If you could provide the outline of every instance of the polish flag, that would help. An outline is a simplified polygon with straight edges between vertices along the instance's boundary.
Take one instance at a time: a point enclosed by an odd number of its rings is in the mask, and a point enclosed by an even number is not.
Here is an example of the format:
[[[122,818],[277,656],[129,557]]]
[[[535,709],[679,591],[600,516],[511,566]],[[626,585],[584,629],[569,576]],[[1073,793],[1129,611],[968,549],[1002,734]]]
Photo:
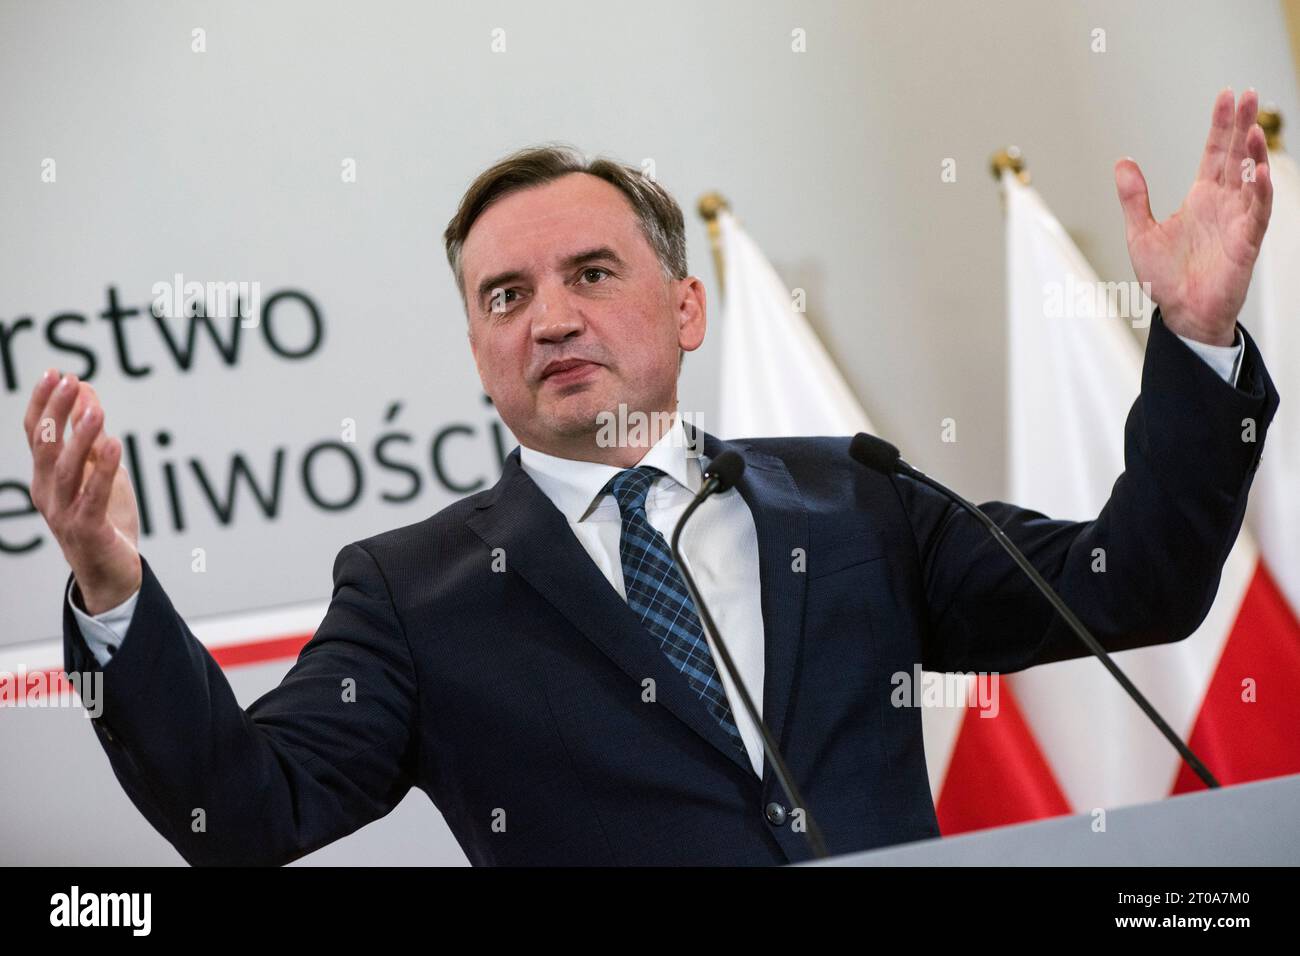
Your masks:
[[[1008,172],[1002,177],[1007,217],[1007,245],[1011,501],[1057,518],[1088,519],[1097,516],[1123,468],[1123,426],[1140,386],[1142,351],[1128,317],[1064,318],[1051,315],[1049,290],[1069,290],[1098,282],[1095,273],[1035,191]],[[1205,786],[1092,655],[1001,677],[1002,713],[989,720],[969,708],[944,767],[937,806],[944,834],[1154,800]],[[1243,530],[1227,558],[1216,599],[1198,631],[1179,643],[1116,653],[1118,664],[1223,785],[1300,772],[1300,624],[1266,566],[1251,532]],[[1300,487],[1300,467],[1291,462],[1288,502]],[[1288,330],[1294,351],[1298,338],[1279,308],[1277,327]],[[1279,430],[1274,424],[1261,465],[1268,460]],[[1300,304],[1292,276],[1292,314]]]
[[[874,432],[866,413],[805,317],[801,296],[784,284],[771,264],[737,219],[725,208],[718,213],[723,252],[724,312],[721,333],[720,385],[722,400],[717,436],[721,438],[788,437],[810,435],[851,435],[861,431]]]
[[[1270,152],[1269,168],[1274,186],[1273,211],[1257,265],[1254,281],[1260,304],[1258,328],[1251,331],[1266,360],[1282,400],[1275,415],[1253,485],[1247,521],[1256,534],[1262,552],[1292,610],[1300,614],[1300,413],[1295,406],[1300,400],[1300,170],[1291,156],[1278,149]]]

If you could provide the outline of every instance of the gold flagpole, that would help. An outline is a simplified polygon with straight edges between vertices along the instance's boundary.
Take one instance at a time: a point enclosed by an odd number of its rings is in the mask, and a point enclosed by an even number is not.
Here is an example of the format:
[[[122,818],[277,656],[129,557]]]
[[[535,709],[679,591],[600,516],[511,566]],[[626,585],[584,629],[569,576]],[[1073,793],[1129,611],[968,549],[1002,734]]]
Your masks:
[[[1011,145],[995,152],[990,158],[990,172],[994,179],[1000,182],[1004,171],[1008,170],[1014,173],[1023,185],[1029,185],[1031,180],[1030,175],[1026,168],[1022,154],[1018,146]]]
[[[720,192],[712,191],[701,196],[697,204],[697,210],[706,223],[719,284],[720,298],[725,298],[725,264],[720,225],[718,221],[719,212],[724,209],[730,211],[730,204]],[[856,390],[851,384],[844,368],[827,345],[823,336],[818,330],[810,317],[805,316],[806,325],[820,344],[826,356],[838,373],[845,385],[861,405],[862,401]]]
[[[1260,109],[1257,116],[1257,123],[1265,131],[1267,146],[1270,151],[1279,151],[1283,149],[1281,138],[1281,132],[1283,124],[1280,112],[1272,108],[1267,109]]]
[[[717,219],[721,210],[730,208],[729,202],[719,193],[715,191],[704,194],[698,201],[697,209],[706,224],[719,285],[720,302],[725,295],[725,268],[720,225]]]

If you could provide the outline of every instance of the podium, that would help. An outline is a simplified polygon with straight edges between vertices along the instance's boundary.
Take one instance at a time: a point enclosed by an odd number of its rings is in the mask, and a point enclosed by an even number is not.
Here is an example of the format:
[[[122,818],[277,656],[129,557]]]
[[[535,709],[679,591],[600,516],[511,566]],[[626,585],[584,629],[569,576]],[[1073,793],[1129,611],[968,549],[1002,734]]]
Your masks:
[[[1300,866],[1300,774],[1178,795],[1155,802],[1106,810],[1104,831],[1094,830],[1096,816],[1090,812],[838,856],[795,865],[810,866]]]

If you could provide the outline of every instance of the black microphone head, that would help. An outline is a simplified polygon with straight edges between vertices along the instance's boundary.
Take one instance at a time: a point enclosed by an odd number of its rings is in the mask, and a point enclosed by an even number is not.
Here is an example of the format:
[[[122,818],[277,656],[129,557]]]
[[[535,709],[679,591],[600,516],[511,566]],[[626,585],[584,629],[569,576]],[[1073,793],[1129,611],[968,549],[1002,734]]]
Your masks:
[[[715,478],[717,481],[717,491],[725,492],[734,486],[744,471],[745,465],[744,459],[737,453],[733,451],[725,451],[712,459],[704,472],[704,479]]]
[[[896,472],[900,459],[900,452],[896,447],[884,440],[864,432],[860,432],[851,439],[849,451],[851,456],[860,463],[873,470],[888,475]]]

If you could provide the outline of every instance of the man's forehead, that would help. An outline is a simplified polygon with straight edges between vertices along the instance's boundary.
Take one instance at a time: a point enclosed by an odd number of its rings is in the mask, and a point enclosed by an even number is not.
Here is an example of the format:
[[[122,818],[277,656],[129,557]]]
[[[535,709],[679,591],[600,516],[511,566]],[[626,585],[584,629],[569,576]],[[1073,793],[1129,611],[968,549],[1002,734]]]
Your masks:
[[[571,177],[589,179],[606,188],[608,193],[589,188],[549,190],[542,186],[509,195],[488,207],[472,226],[464,246],[464,259],[468,275],[497,270],[549,265],[583,249],[606,245],[625,256],[632,254],[638,223],[630,204],[616,188],[594,177]],[[562,180],[550,185],[558,187],[566,184]]]

